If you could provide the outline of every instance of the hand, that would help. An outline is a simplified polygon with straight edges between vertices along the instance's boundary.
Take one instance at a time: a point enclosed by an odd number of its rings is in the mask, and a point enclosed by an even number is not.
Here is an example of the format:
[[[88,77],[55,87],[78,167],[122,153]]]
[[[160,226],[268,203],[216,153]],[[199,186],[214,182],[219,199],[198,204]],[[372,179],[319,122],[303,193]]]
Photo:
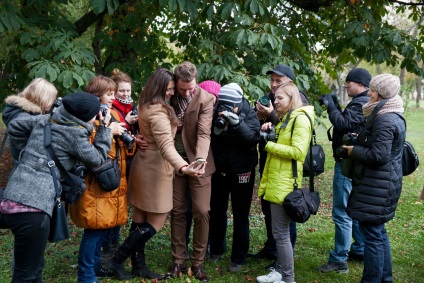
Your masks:
[[[330,94],[333,101],[335,105],[338,105],[339,103],[337,94],[333,92],[333,93]]]
[[[204,174],[205,173],[205,169],[207,162],[204,162],[202,165],[195,168],[194,167],[196,163],[196,160],[189,165],[182,168],[181,171],[184,175],[195,176],[200,176]]]
[[[224,117],[225,117],[229,124],[234,125],[232,126],[239,124],[239,116],[236,114],[228,111],[224,111],[217,114]]]
[[[107,116],[103,117],[101,109],[99,112],[98,117],[100,122],[104,124],[102,125],[108,125],[110,121],[111,117],[110,110],[108,107],[106,110],[106,115]]]
[[[273,127],[272,126],[272,123],[270,122],[266,122],[268,123],[264,123],[261,127],[261,131],[267,132],[269,128]]]
[[[328,107],[328,100],[327,95],[322,95],[318,98],[320,99],[318,100],[321,106],[324,105],[327,107]]]
[[[140,133],[135,136],[135,142],[138,148],[143,152],[148,148],[148,144],[146,140],[145,142],[143,135]]]
[[[112,122],[112,123],[107,127],[111,129],[111,132],[112,136],[118,136],[122,135],[125,131],[125,123]]]
[[[262,105],[260,102],[256,102],[256,106],[258,118],[261,117],[267,118],[274,109],[272,103],[268,103],[270,104],[267,106]]]
[[[127,123],[131,125],[137,122],[138,118],[138,115],[133,115],[132,116],[131,111],[126,115],[125,119],[127,122]]]

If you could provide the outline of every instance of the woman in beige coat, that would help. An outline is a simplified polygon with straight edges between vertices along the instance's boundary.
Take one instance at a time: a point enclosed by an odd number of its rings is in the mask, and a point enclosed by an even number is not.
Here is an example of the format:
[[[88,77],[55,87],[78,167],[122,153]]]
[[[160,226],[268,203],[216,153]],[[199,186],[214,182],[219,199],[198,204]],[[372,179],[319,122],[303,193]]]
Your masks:
[[[134,208],[132,222],[129,235],[125,241],[118,249],[111,260],[106,263],[106,268],[113,272],[120,279],[128,279],[132,277],[125,270],[123,263],[130,255],[132,262],[132,275],[141,276],[151,279],[163,279],[163,276],[152,272],[145,263],[145,255],[144,250],[146,242],[156,234],[162,228],[168,213],[172,208],[172,180],[175,172],[192,176],[201,176],[204,172],[204,164],[194,169],[194,162],[189,165],[177,152],[174,145],[174,137],[176,132],[178,120],[173,109],[167,102],[174,93],[175,83],[173,74],[167,69],[159,68],[154,74],[150,76],[141,94],[138,102],[139,120],[140,131],[149,145],[146,151],[139,150],[134,157],[129,177],[128,192],[128,201]]]

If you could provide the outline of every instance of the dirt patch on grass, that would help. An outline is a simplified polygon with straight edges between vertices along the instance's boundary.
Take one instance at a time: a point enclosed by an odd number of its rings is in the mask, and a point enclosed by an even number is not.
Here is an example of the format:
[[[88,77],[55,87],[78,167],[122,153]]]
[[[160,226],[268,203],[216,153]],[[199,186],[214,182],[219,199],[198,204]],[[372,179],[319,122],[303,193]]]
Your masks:
[[[7,140],[3,152],[0,158],[0,187],[5,187],[7,183],[7,181],[13,167],[13,160],[10,152],[9,145],[8,141]],[[1,130],[0,128],[0,142],[2,142],[5,134],[6,129],[2,128]]]

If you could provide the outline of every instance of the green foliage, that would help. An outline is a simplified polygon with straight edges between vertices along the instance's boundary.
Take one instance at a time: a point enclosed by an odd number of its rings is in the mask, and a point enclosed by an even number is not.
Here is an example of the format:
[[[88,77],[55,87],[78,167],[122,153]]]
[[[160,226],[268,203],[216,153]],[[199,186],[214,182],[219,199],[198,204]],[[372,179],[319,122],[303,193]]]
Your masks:
[[[328,88],[323,79],[327,73],[333,79],[348,65],[363,60],[375,64],[384,64],[405,68],[410,72],[420,75],[424,74],[419,65],[424,53],[421,36],[413,36],[387,22],[389,12],[404,13],[411,21],[418,22],[422,15],[422,7],[395,5],[384,0],[342,1],[325,1],[314,3],[328,6],[317,10],[311,1],[296,1],[296,6],[288,1],[262,0],[201,1],[197,0],[145,0],[139,1],[109,0],[43,1],[8,0],[0,2],[0,42],[7,44],[6,50],[0,52],[1,81],[2,95],[23,87],[30,80],[36,76],[42,76],[54,82],[62,92],[70,92],[83,87],[95,73],[108,75],[115,68],[120,68],[133,78],[135,92],[139,93],[145,80],[156,68],[163,66],[171,68],[185,59],[195,63],[199,69],[199,80],[214,79],[221,83],[238,82],[251,100],[268,91],[266,71],[281,62],[292,66],[297,75],[296,84],[313,98]]]

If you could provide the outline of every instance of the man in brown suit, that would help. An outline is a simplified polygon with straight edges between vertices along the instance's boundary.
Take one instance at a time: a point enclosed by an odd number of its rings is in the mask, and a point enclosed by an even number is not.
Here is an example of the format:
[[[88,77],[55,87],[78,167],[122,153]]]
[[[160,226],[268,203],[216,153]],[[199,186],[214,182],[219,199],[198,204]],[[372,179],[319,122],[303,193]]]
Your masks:
[[[192,212],[194,221],[193,240],[193,250],[190,256],[192,272],[196,279],[207,283],[208,278],[204,270],[203,264],[206,253],[208,239],[211,186],[211,176],[215,169],[213,158],[210,147],[210,138],[213,112],[214,96],[196,85],[197,72],[196,68],[191,62],[185,62],[175,67],[176,92],[171,101],[179,120],[179,124],[175,140],[175,145],[179,154],[189,162],[199,159],[203,159],[207,161],[204,175],[200,177],[193,177],[182,175],[176,175],[173,184],[173,208],[171,212],[171,225],[172,251],[174,262],[167,274],[169,276],[177,276],[181,272],[186,272],[187,268],[185,264],[186,236],[187,187],[192,201]]]

